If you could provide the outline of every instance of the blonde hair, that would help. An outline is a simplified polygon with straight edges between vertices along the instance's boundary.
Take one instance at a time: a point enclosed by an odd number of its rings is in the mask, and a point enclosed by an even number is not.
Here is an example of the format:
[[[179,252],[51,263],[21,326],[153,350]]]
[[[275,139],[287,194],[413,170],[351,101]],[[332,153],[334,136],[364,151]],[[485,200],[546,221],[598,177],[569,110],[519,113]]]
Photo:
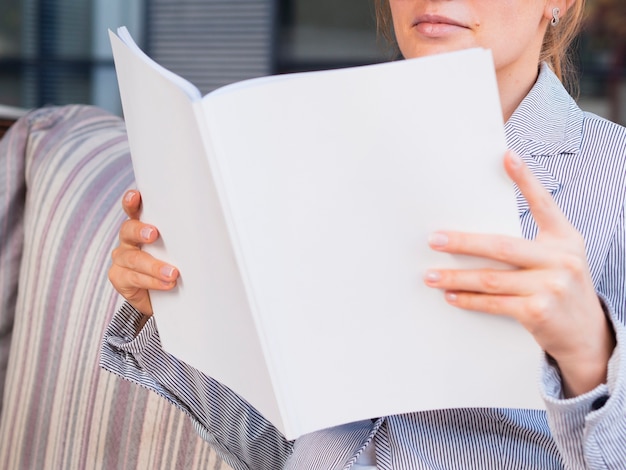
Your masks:
[[[546,61],[558,77],[570,91],[576,89],[576,75],[570,52],[571,44],[578,34],[583,20],[585,0],[574,0],[574,3],[555,27],[548,26],[539,59],[540,63]],[[378,33],[385,38],[392,49],[392,55],[396,58],[401,56],[394,34],[391,12],[388,0],[374,0]]]
[[[576,90],[576,73],[574,65],[572,61],[571,48],[572,43],[579,33],[583,21],[585,0],[574,0],[573,4],[555,27],[548,26],[544,39],[539,59],[548,63],[558,77],[570,91]]]

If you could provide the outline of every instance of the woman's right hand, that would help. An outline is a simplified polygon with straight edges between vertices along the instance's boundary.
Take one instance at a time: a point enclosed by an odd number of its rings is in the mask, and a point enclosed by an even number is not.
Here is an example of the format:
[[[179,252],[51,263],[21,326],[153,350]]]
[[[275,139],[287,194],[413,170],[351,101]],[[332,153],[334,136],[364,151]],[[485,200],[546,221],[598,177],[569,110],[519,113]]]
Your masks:
[[[160,237],[156,227],[140,222],[139,217],[141,205],[141,196],[138,191],[130,190],[124,195],[122,203],[123,208],[129,219],[122,224],[119,234],[119,246],[112,251],[112,265],[109,271],[109,278],[115,289],[138,311],[147,316],[152,315],[152,308],[149,295],[149,290],[171,290],[176,284],[179,273],[176,268],[160,260],[141,250],[142,245],[152,243]]]

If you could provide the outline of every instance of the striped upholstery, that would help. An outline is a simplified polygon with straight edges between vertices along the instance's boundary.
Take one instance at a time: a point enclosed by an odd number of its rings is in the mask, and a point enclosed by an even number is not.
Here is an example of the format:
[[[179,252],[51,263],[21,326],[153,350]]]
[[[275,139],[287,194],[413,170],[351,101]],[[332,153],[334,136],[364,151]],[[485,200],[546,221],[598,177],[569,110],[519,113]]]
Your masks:
[[[116,244],[117,230],[124,218],[120,205],[121,195],[134,184],[124,126],[120,119],[96,108],[83,106],[70,106],[36,110],[20,120],[0,142],[0,174],[0,230],[2,253],[0,262],[0,359],[8,357],[0,431],[0,469],[224,469],[228,468],[196,434],[189,419],[158,396],[103,371],[98,367],[98,353],[103,332],[116,308],[118,297],[107,280],[107,271],[112,247]],[[14,307],[15,317],[10,348],[8,342]],[[16,299],[15,292],[19,271],[19,292]],[[22,238],[21,219],[23,214],[24,234]],[[23,238],[23,259],[19,262]]]
[[[14,132],[0,141],[0,316],[0,392],[4,386],[13,322],[23,241],[23,226],[25,195],[24,170],[24,139],[19,137],[19,132]],[[0,411],[2,408],[2,394],[0,393]],[[7,148],[12,148],[12,156],[8,153]]]

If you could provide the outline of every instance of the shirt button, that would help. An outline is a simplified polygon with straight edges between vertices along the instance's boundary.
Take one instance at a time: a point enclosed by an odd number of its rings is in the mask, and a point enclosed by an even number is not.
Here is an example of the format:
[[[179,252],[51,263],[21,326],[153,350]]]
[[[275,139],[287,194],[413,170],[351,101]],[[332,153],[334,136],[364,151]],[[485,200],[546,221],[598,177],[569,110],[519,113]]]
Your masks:
[[[595,400],[594,401],[591,406],[592,411],[596,411],[600,409],[605,405],[609,398],[609,396],[608,395],[605,395],[601,396]]]

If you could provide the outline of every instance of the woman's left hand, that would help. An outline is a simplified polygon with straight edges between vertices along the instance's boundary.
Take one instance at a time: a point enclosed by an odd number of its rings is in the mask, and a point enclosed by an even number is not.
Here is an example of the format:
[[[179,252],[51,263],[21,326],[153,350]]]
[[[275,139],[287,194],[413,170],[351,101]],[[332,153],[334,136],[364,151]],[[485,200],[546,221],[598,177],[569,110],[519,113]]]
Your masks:
[[[532,241],[514,237],[453,232],[438,232],[431,235],[430,246],[437,251],[477,256],[507,263],[514,268],[509,270],[486,269],[470,270],[429,270],[424,277],[428,286],[444,290],[447,302],[463,309],[513,317],[531,333],[537,342],[558,364],[563,381],[564,394],[569,398],[591,390],[606,380],[608,361],[616,343],[614,333],[595,291],[586,259],[584,240],[563,214],[552,198],[517,155],[508,151],[505,157],[505,169],[526,199],[538,228],[538,236]]]

